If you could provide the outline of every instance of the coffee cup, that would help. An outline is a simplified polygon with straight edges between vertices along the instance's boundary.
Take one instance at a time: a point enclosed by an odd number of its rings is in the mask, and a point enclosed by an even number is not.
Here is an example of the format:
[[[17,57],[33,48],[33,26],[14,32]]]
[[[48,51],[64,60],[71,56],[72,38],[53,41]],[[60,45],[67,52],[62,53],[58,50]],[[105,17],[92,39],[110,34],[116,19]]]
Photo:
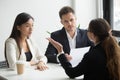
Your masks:
[[[17,61],[16,63],[17,71],[18,76],[19,75],[24,73],[25,64],[24,61]]]

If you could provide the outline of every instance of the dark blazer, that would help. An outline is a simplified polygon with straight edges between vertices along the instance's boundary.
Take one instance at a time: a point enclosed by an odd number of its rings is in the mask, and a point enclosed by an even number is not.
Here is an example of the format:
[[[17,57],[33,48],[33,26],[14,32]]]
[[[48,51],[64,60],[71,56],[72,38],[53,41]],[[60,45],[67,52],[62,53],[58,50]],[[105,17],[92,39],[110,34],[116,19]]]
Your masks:
[[[101,44],[96,45],[98,46],[92,47],[90,48],[89,52],[85,54],[82,60],[77,66],[73,68],[69,62],[67,60],[64,54],[62,54],[58,57],[62,66],[65,70],[66,74],[71,78],[77,77],[83,75],[84,75],[84,79],[82,80],[110,80],[109,77],[108,68],[107,70],[106,63],[106,55],[104,50],[101,46]]]
[[[70,52],[70,48],[69,43],[66,32],[64,28],[64,27],[60,30],[56,31],[52,33],[51,34],[51,38],[57,41],[63,45],[63,50],[64,52],[69,54]],[[77,27],[76,45],[76,48],[85,47],[92,45],[92,44],[88,38],[87,34],[87,30],[78,29]],[[45,54],[48,59],[48,62],[58,63],[57,62],[56,56],[58,53],[54,46],[50,43],[49,43],[46,51]]]

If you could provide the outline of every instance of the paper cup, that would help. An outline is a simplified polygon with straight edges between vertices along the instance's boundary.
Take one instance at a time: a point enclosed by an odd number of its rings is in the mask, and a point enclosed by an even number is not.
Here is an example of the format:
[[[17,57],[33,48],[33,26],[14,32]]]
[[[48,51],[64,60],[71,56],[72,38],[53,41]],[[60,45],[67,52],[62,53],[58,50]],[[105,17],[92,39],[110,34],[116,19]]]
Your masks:
[[[24,73],[24,70],[25,66],[24,68],[25,64],[24,61],[18,61],[16,62],[17,72],[18,76],[19,75]]]

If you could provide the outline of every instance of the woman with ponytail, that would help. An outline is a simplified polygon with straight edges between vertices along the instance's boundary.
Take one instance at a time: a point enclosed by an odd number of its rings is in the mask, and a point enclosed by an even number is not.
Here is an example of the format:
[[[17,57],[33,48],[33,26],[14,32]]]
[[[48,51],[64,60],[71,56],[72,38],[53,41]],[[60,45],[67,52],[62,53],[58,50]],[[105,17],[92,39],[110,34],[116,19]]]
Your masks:
[[[58,53],[58,58],[62,66],[65,70],[66,74],[71,78],[74,78],[79,76],[84,75],[84,79],[82,80],[120,80],[120,74],[119,70],[120,66],[119,67],[120,55],[120,48],[116,40],[112,35],[110,26],[106,20],[104,19],[98,18],[93,20],[89,23],[88,32],[88,36],[90,40],[94,43],[94,46],[91,46],[90,50],[85,54],[82,60],[76,67],[72,67],[72,66],[69,61],[68,62],[65,56],[63,52],[62,54],[62,49],[63,49],[61,44],[50,38],[47,38],[52,45],[58,50],[59,54]]]

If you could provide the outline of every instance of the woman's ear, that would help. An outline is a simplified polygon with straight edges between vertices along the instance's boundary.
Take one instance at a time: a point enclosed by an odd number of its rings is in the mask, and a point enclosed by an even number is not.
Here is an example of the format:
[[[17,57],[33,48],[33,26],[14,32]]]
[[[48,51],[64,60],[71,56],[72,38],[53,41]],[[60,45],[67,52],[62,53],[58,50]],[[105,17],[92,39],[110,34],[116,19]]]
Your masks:
[[[17,26],[17,30],[20,30],[20,28],[21,27]]]
[[[93,42],[94,40],[94,34],[91,32],[87,32],[87,33],[89,40]]]
[[[94,40],[95,36],[92,32],[91,35],[92,40]]]

